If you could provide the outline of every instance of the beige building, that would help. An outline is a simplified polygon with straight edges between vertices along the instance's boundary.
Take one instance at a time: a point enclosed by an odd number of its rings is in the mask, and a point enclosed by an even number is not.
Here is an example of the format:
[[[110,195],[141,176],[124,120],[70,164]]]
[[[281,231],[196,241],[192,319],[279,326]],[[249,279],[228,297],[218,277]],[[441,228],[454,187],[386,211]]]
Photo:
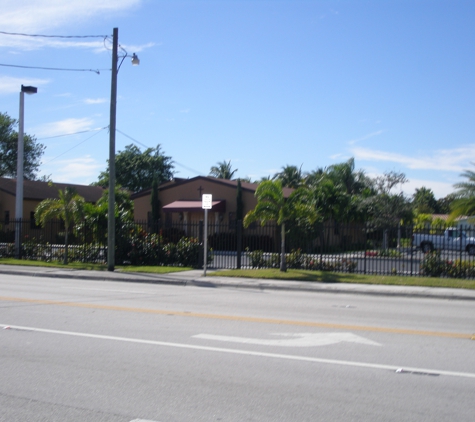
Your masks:
[[[51,198],[55,199],[59,198],[58,190],[63,189],[69,186],[75,189],[77,193],[81,196],[88,202],[94,203],[102,196],[103,190],[101,187],[82,185],[78,185],[59,183],[51,183],[38,181],[24,180],[23,191],[23,215],[22,219],[27,220],[33,220],[34,216],[34,212],[38,204],[45,199]],[[0,177],[0,222],[8,224],[9,220],[15,219],[16,185],[16,179],[12,179]]]
[[[212,177],[200,176],[189,179],[178,179],[159,185],[160,216],[163,221],[172,221],[195,222],[204,219],[204,211],[202,207],[202,194],[212,194],[212,208],[208,213],[208,219],[210,223],[217,223],[229,224],[235,221],[237,206],[237,180],[220,179]],[[151,217],[151,188],[132,195],[134,203],[134,216],[136,221],[150,221]],[[258,184],[241,182],[242,191],[243,215],[254,208],[257,202],[254,195]],[[286,196],[290,195],[292,189],[283,188]]]

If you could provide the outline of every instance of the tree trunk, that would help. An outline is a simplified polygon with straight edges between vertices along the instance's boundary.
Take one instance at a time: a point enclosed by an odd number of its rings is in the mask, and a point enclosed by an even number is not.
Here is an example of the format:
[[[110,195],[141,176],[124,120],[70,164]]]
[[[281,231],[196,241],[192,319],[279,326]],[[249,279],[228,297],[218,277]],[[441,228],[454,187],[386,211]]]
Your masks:
[[[66,265],[68,264],[68,229],[66,229],[65,232],[65,250],[63,264]]]
[[[285,246],[285,223],[282,223],[281,228],[281,256],[280,271],[285,272],[286,272],[287,268],[286,267]]]

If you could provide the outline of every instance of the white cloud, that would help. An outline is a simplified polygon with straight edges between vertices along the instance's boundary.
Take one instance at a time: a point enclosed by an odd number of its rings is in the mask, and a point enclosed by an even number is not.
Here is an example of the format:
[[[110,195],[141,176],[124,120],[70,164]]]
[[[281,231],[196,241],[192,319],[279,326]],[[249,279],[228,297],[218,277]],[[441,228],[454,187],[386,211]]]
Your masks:
[[[22,85],[42,86],[48,84],[50,81],[46,79],[24,78],[18,78],[6,76],[0,76],[0,95],[5,94],[19,93]]]
[[[52,0],[0,0],[0,5],[2,12],[0,16],[0,27],[2,31],[17,34],[46,34],[50,35],[52,31],[61,35],[98,35],[98,38],[75,38],[71,39],[34,37],[15,35],[0,34],[0,47],[7,47],[24,50],[36,50],[44,47],[63,48],[85,48],[100,52],[104,51],[104,37],[108,35],[111,39],[112,33],[75,34],[55,32],[59,29],[68,27],[71,22],[78,22],[93,18],[93,17],[123,13],[141,5],[143,0]],[[126,47],[133,52],[139,52],[154,45],[152,42],[147,44]]]
[[[70,0],[66,1],[62,0],[0,0],[2,12],[0,16],[0,26],[3,31],[16,33],[20,32],[35,33],[42,31],[67,25],[70,21],[80,21],[94,16],[121,12],[141,4],[143,0]]]
[[[406,183],[402,185],[402,190],[406,195],[411,196],[415,193],[415,189],[418,188],[425,187],[432,190],[436,198],[442,198],[455,191],[452,184],[444,182],[438,182],[433,180],[429,180],[411,179]]]
[[[357,143],[357,142],[371,138],[375,136],[379,136],[380,135],[384,132],[383,130],[379,130],[379,131],[374,132],[363,136],[359,138],[353,139],[348,141],[348,144],[352,145]]]
[[[93,124],[93,120],[86,118],[76,119],[78,118],[69,118],[61,121],[53,122],[40,126],[35,132],[38,137],[48,137],[62,135],[71,134],[86,130],[90,130]]]
[[[90,105],[94,104],[98,104],[107,103],[109,100],[106,98],[99,98],[95,99],[85,99],[84,101],[85,103]]]
[[[98,163],[92,156],[87,155],[82,157],[73,158],[69,160],[65,160],[55,161],[50,164],[42,166],[42,170],[44,174],[51,174],[51,177],[54,182],[64,183],[85,184],[89,184],[97,180],[100,171],[105,169],[105,163]]]
[[[468,145],[453,149],[435,150],[430,155],[414,157],[413,155],[409,156],[391,152],[374,150],[366,148],[355,147],[350,150],[356,160],[369,161],[390,162],[398,164],[410,169],[425,170],[434,170],[456,172],[460,173],[466,168],[468,163],[475,161],[475,145]]]

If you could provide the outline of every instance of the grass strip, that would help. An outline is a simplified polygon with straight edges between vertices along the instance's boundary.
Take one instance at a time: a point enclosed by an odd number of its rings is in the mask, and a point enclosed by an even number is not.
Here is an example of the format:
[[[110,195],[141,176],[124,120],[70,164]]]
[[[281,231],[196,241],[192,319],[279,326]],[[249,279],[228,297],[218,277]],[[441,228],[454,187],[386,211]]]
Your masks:
[[[404,276],[365,275],[350,273],[340,273],[317,271],[290,269],[283,273],[278,269],[246,269],[244,270],[229,270],[209,272],[208,276],[229,277],[235,277],[278,280],[293,281],[319,282],[328,283],[347,283],[366,284],[389,285],[412,286],[452,288],[475,289],[475,280],[447,278],[416,277]]]

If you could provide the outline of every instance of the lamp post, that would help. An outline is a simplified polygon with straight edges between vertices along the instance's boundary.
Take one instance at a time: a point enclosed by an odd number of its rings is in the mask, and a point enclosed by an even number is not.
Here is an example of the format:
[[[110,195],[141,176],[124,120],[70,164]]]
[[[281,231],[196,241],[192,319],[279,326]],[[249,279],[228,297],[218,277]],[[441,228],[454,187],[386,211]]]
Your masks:
[[[109,133],[110,137],[109,142],[109,186],[108,209],[108,253],[107,257],[108,271],[114,271],[115,263],[115,179],[116,175],[115,168],[115,149],[117,92],[117,77],[120,67],[120,63],[118,66],[118,28],[113,28],[113,44],[112,57],[111,80],[110,120]],[[132,59],[132,65],[139,65],[139,60],[134,52]],[[123,59],[128,56],[126,53]]]
[[[37,88],[32,86],[27,86],[21,85],[20,98],[19,123],[18,142],[17,163],[16,192],[15,215],[16,222],[15,239],[15,252],[17,260],[21,258],[21,235],[23,212],[23,190],[24,168],[24,94],[26,93],[31,95],[37,93]]]

